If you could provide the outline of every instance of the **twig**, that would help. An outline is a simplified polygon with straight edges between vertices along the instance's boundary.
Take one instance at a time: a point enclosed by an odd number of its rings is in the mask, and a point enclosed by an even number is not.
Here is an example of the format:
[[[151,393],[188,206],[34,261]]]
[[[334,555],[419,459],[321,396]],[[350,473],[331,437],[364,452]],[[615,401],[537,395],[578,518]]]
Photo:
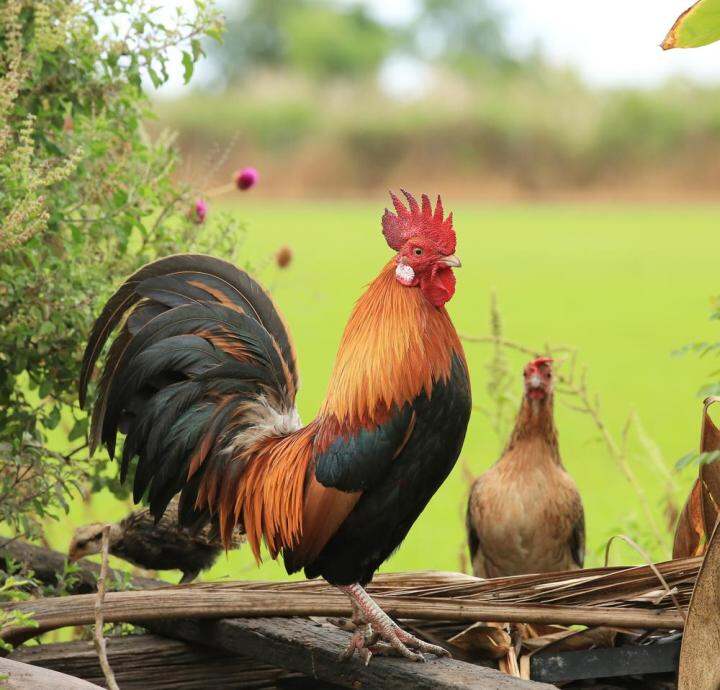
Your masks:
[[[84,443],[72,450],[62,456],[65,460],[69,460],[75,455],[89,446],[89,442],[84,442]]]
[[[102,558],[100,574],[98,582],[94,608],[95,619],[94,634],[94,644],[105,679],[109,690],[120,690],[107,657],[106,642],[103,633],[104,623],[103,606],[105,597],[108,568],[110,525],[105,525],[102,532]]]

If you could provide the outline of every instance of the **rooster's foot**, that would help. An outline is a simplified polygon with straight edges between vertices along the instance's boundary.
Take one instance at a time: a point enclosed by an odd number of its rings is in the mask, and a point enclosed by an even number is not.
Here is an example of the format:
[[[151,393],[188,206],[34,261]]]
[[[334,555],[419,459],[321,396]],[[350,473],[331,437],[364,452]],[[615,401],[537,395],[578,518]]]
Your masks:
[[[348,647],[341,656],[343,660],[351,658],[356,649],[366,665],[374,654],[399,656],[418,662],[424,662],[425,658],[420,651],[440,656],[451,656],[447,649],[427,643],[401,629],[390,618],[372,599],[359,584],[338,587],[351,598],[353,609],[352,622],[356,627]]]
[[[328,621],[341,629],[352,633],[351,640],[347,647],[340,655],[340,660],[345,661],[351,658],[357,649],[358,654],[364,663],[368,665],[373,655],[370,647],[376,643],[378,638],[372,631],[370,626],[364,618],[361,611],[355,602],[351,600],[353,614],[350,620],[342,618],[338,619],[330,618]]]

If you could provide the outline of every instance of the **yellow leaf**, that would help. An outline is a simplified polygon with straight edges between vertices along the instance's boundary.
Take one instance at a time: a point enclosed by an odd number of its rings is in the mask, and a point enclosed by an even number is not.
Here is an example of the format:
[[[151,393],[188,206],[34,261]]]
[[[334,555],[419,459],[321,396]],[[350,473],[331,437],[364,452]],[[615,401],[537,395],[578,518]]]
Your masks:
[[[720,39],[720,0],[699,0],[679,16],[661,44],[661,47],[665,50],[676,48],[691,48],[707,45]]]

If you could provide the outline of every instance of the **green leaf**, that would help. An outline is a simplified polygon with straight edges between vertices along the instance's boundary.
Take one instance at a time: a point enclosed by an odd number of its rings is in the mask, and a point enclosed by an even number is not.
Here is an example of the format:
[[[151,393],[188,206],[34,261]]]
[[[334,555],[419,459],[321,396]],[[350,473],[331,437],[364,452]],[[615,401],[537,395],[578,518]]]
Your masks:
[[[223,29],[220,27],[213,27],[206,30],[206,35],[214,40],[218,43],[222,44]]]
[[[44,378],[40,385],[39,392],[39,396],[41,399],[46,397],[50,393],[53,388],[53,381],[49,378]]]
[[[676,461],[675,466],[676,471],[680,471],[694,462],[697,458],[699,454],[697,451],[691,451],[680,458]]]
[[[68,436],[69,441],[74,441],[81,438],[84,438],[87,432],[89,419],[85,417],[78,420],[76,420]]]
[[[59,406],[54,406],[48,415],[45,421],[45,426],[51,430],[57,427],[59,423],[61,418],[61,414]]]
[[[713,451],[700,453],[698,460],[699,464],[709,464],[720,458],[720,450],[715,450]]]
[[[700,0],[693,5],[680,15],[662,42],[661,47],[666,50],[676,48],[691,48],[707,45],[720,39],[720,0]]]
[[[202,47],[201,41],[197,39],[192,39],[191,42],[192,53],[194,61],[197,61],[201,56],[205,55],[204,51]]]
[[[184,69],[184,83],[188,84],[193,75],[194,67],[194,60],[192,55],[188,51],[183,51],[182,58],[182,62]]]
[[[158,73],[154,70],[152,66],[147,65],[146,69],[155,88],[159,88],[163,83],[162,79]]]
[[[709,464],[720,458],[720,450],[714,450],[716,451],[704,452],[693,451],[681,457],[675,464],[675,469],[679,471],[692,464],[699,464],[697,465]]]

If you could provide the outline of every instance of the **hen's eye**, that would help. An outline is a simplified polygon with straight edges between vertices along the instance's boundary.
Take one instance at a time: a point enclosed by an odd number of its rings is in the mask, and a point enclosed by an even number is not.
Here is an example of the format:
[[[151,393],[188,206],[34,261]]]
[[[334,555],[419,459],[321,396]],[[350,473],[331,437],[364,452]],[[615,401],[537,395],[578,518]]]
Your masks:
[[[420,247],[416,247],[414,250],[414,254],[417,256],[421,256],[423,252],[423,251]]]

